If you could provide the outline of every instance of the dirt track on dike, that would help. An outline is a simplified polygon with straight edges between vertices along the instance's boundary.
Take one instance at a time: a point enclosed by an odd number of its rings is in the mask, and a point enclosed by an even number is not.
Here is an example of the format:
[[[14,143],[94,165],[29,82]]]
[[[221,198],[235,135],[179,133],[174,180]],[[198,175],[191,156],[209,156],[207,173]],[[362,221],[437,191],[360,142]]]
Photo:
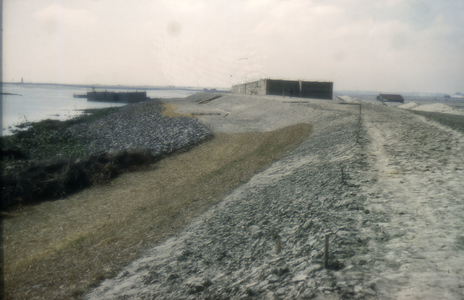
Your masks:
[[[290,98],[226,95],[203,105],[187,100],[177,102],[180,113],[202,114],[200,120],[215,132],[243,132],[256,130],[265,131],[306,121],[313,125],[313,133],[289,154],[246,182],[176,235],[146,252],[144,256],[130,264],[115,277],[107,280],[85,295],[85,299],[396,299],[464,299],[464,261],[463,257],[464,237],[461,230],[464,226],[464,137],[461,133],[403,110],[365,103],[359,116],[359,106],[332,101],[288,99]],[[323,247],[325,235],[329,236],[329,268],[324,268]]]

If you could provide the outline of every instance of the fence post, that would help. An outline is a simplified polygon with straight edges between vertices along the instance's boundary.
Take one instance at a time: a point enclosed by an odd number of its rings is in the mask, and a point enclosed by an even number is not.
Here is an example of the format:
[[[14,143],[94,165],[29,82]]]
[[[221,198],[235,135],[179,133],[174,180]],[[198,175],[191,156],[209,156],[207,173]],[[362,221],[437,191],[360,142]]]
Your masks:
[[[328,236],[326,233],[325,237],[324,250],[324,267],[327,269],[329,265],[328,264],[328,257],[329,245]]]

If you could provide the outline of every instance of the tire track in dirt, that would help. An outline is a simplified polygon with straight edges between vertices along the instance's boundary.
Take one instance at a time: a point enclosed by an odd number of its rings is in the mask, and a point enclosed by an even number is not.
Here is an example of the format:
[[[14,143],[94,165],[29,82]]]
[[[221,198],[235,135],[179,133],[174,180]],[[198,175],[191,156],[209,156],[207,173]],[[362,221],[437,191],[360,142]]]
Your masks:
[[[370,183],[361,187],[367,199],[364,206],[369,212],[363,222],[361,234],[369,241],[367,254],[359,256],[370,270],[364,285],[375,291],[379,299],[464,299],[464,262],[462,254],[464,247],[464,205],[463,201],[464,187],[464,139],[461,133],[413,114],[379,106],[364,106],[363,123],[370,142],[367,148],[367,161],[370,167]]]

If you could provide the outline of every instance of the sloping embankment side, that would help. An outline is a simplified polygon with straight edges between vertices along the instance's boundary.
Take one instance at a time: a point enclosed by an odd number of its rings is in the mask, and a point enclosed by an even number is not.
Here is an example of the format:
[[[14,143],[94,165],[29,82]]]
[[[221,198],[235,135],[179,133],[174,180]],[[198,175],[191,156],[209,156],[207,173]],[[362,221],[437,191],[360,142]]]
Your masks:
[[[0,210],[5,210],[20,204],[30,204],[43,200],[59,198],[88,186],[104,182],[131,166],[144,164],[160,156],[198,143],[212,136],[212,132],[195,119],[184,117],[173,118],[165,116],[161,113],[162,109],[158,100],[152,100],[128,105],[96,121],[77,124],[70,127],[64,132],[55,132],[56,138],[62,140],[69,136],[88,141],[87,148],[90,156],[77,159],[65,159],[61,153],[51,156],[45,161],[35,161],[28,167],[16,172],[11,172],[2,178],[4,184],[1,199]],[[26,149],[30,152],[35,149]]]
[[[179,235],[148,251],[144,258],[135,261],[114,278],[105,281],[97,288],[86,295],[86,299],[136,299],[141,298],[172,299],[238,298],[256,297],[260,299],[309,299],[317,297],[340,299],[462,299],[463,263],[459,258],[464,238],[460,230],[464,225],[462,215],[462,193],[464,140],[462,133],[402,110],[375,105],[363,105],[361,120],[356,114],[333,104],[312,102],[290,104],[305,112],[308,120],[314,120],[313,134],[287,156],[253,178],[188,227]],[[238,118],[249,127],[256,126],[257,120],[267,124],[266,118],[280,120],[270,113],[275,106],[268,106],[267,114],[255,118],[260,99],[256,98],[254,113],[243,110]],[[324,238],[329,236],[329,268],[324,268]],[[279,116],[289,116],[290,110]],[[222,106],[225,111],[231,106]]]
[[[310,297],[325,291],[346,294],[354,293],[354,287],[358,282],[337,282],[337,274],[347,269],[353,271],[350,258],[365,245],[357,236],[358,224],[364,214],[362,197],[356,197],[359,183],[350,176],[363,161],[358,155],[360,147],[355,143],[358,133],[358,116],[335,109],[331,112],[325,111],[325,117],[314,124],[314,133],[286,157],[252,179],[229,195],[218,205],[189,226],[183,233],[150,250],[145,257],[132,263],[115,278],[105,281],[96,289],[87,295],[87,299],[150,298],[162,299],[205,298],[219,299],[227,297],[236,298],[244,296],[289,296],[293,298]],[[323,239],[327,233],[330,237],[331,256],[329,269],[323,269]],[[316,110],[308,109],[309,116],[319,114]]]
[[[418,115],[420,115],[426,117],[427,119],[435,121],[440,123],[444,125],[464,133],[464,116],[462,115],[458,115],[448,114],[436,112],[430,112],[414,110],[409,110],[412,112]]]
[[[162,108],[158,100],[151,100],[143,102],[129,105],[110,115],[95,122],[77,125],[70,130],[77,135],[88,135],[92,138],[89,147],[91,153],[97,153],[101,151],[117,152],[123,150],[149,150],[152,156],[165,154],[196,143],[208,137],[212,134],[209,130],[195,119],[185,117],[173,118],[162,115]]]

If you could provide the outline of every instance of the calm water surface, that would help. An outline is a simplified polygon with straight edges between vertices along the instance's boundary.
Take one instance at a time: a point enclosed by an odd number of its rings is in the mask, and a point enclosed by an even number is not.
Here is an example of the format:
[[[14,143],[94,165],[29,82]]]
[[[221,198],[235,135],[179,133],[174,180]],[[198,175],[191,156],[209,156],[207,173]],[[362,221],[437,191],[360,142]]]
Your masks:
[[[88,102],[86,98],[73,98],[73,94],[84,94],[89,90],[85,87],[78,87],[54,85],[24,84],[9,84],[7,83],[3,85],[3,93],[10,93],[19,95],[3,95],[2,99],[3,105],[3,113],[2,128],[3,135],[9,135],[13,126],[26,122],[34,122],[47,119],[65,120],[81,114],[83,109],[113,107],[126,105],[121,103],[101,102]],[[155,98],[182,98],[197,93],[199,90],[156,89],[151,90],[146,90],[148,97]],[[122,91],[133,91],[136,89],[125,88],[112,88],[107,90]]]

